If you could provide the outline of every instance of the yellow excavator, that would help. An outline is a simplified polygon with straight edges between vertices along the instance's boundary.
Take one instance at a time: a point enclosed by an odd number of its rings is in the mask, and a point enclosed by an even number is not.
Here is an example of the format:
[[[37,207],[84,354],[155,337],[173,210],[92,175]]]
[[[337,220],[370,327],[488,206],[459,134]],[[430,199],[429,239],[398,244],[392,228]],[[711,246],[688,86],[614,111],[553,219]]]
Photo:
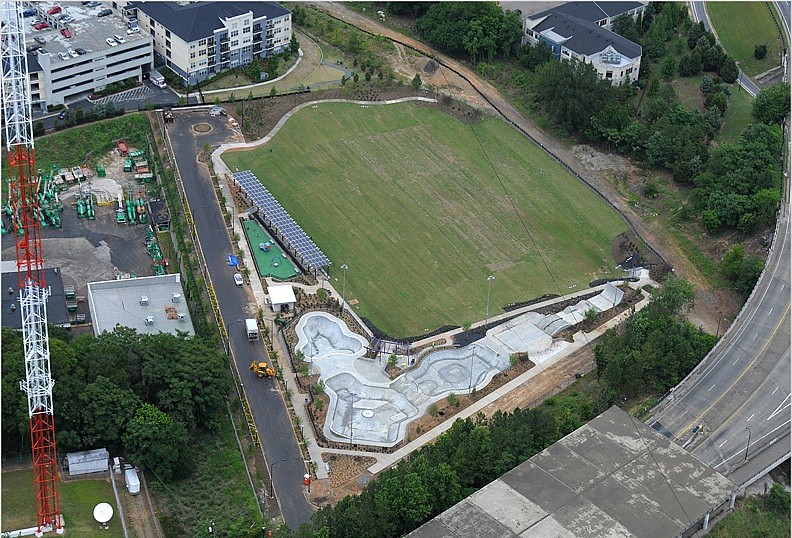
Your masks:
[[[271,378],[275,377],[276,374],[274,369],[265,362],[256,362],[255,360],[250,363],[249,369],[254,371],[259,378],[265,378],[263,377]]]

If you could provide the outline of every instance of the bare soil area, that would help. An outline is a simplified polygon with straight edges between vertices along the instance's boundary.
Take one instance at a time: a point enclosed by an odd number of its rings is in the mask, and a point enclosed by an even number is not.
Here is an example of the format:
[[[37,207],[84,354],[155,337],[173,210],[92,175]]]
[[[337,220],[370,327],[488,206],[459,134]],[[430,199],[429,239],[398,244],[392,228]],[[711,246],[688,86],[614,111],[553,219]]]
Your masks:
[[[311,495],[312,502],[318,506],[333,505],[346,496],[359,494],[367,483],[371,480],[372,476],[366,469],[377,461],[373,458],[368,457],[329,453],[323,453],[323,461],[331,466],[330,477],[326,480],[312,482]]]

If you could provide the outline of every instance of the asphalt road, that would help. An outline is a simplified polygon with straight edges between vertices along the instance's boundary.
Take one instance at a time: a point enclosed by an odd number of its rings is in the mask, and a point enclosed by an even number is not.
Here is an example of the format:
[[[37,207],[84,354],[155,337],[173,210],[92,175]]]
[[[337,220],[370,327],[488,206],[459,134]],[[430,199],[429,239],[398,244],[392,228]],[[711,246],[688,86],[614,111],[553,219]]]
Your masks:
[[[706,30],[712,32],[712,27],[708,18],[704,4],[705,2],[698,1],[696,2],[691,2],[693,9],[693,17],[695,22],[703,21]],[[750,94],[755,98],[761,90],[752,80],[740,70],[738,79],[741,86]]]
[[[257,309],[249,288],[236,286],[233,281],[234,270],[227,265],[226,257],[232,250],[221,211],[205,167],[197,164],[196,156],[207,142],[211,146],[225,142],[231,135],[226,118],[212,118],[205,110],[197,111],[175,111],[175,122],[167,128],[179,172],[183,182],[210,278],[215,291],[221,312],[226,324],[231,348],[266,456],[267,464],[273,468],[273,482],[278,502],[286,524],[293,529],[310,520],[313,510],[304,495],[302,481],[306,468],[281,394],[274,380],[259,379],[247,368],[252,360],[263,361],[267,358],[261,340],[253,342],[248,341],[243,319],[254,316]],[[209,134],[194,133],[192,126],[199,122],[211,124],[213,128]]]
[[[763,277],[757,285],[753,296],[731,328],[701,365],[659,404],[654,415],[647,423],[670,437],[723,474],[729,475],[747,461],[756,459],[760,466],[772,457],[761,453],[790,434],[790,241],[790,225],[787,207],[780,219],[777,241]],[[788,442],[783,448],[789,453]]]

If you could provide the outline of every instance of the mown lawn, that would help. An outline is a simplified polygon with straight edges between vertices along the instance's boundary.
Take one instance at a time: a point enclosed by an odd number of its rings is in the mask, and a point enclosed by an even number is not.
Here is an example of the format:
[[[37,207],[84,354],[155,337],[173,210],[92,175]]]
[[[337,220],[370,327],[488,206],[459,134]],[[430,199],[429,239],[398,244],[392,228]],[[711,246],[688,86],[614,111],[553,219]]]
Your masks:
[[[60,482],[59,487],[61,509],[68,534],[89,538],[98,537],[109,538],[124,537],[112,487],[109,479]],[[2,473],[2,532],[35,526],[35,506],[32,469]],[[93,517],[93,507],[102,502],[108,502],[114,509],[114,515],[108,530],[100,530]]]
[[[232,169],[251,169],[333,262],[331,272],[336,289],[341,290],[341,265],[347,263],[346,300],[358,301],[354,309],[392,336],[418,335],[446,324],[462,325],[485,318],[487,274],[496,275],[491,290],[490,315],[498,314],[503,304],[586,286],[591,279],[614,274],[609,242],[627,226],[606,203],[518,133],[496,118],[468,124],[416,103],[368,107],[336,103],[305,108],[289,120],[268,146],[255,151],[227,153],[224,157]]]
[[[767,2],[707,2],[706,7],[710,20],[726,52],[736,60],[743,71],[751,77],[780,65],[782,51],[784,46],[782,38],[774,22]],[[767,56],[761,60],[754,59],[754,47],[760,44],[768,45]]]

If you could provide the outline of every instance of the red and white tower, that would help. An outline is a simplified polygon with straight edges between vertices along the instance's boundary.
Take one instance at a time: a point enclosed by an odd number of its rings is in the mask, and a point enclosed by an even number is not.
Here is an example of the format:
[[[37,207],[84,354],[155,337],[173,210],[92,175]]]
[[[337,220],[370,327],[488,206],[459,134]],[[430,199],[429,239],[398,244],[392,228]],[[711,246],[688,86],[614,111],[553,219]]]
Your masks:
[[[32,447],[37,525],[37,537],[54,528],[59,533],[63,533],[58,490],[58,470],[55,439],[54,419],[46,304],[48,293],[44,279],[41,234],[38,207],[36,170],[23,16],[20,2],[3,0],[0,9],[0,26],[2,74],[0,78],[5,140],[10,178],[10,202],[17,214],[15,222],[15,238],[25,359],[26,379],[20,383],[21,389],[27,393]]]

